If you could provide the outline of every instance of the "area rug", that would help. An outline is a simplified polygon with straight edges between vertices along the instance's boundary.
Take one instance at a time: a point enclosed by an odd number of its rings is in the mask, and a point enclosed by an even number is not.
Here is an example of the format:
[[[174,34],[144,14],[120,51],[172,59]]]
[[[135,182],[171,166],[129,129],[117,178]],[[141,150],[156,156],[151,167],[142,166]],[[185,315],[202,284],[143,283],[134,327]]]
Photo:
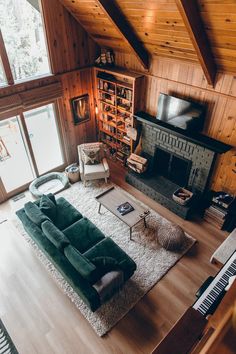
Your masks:
[[[131,279],[127,281],[122,289],[108,302],[100,307],[95,313],[91,312],[51,263],[38,248],[24,230],[21,223],[15,220],[14,224],[20,232],[33,246],[38,256],[60,286],[63,290],[70,298],[88,321],[99,336],[103,336],[121,319],[131,310],[134,306],[176,263],[192,246],[197,240],[186,234],[186,239],[180,251],[176,252],[167,251],[158,244],[157,239],[158,225],[168,224],[168,221],[152,210],[150,215],[147,219],[148,228],[145,229],[142,222],[133,228],[132,242],[129,237],[129,227],[102,206],[101,214],[98,214],[98,204],[94,197],[115,184],[107,184],[98,181],[89,183],[85,188],[81,182],[77,182],[68,189],[58,194],[57,196],[63,196],[85,216],[101,229],[106,236],[111,238],[137,263],[137,269]],[[129,197],[137,202],[137,200],[127,193]],[[140,202],[140,204],[148,209],[149,208]]]

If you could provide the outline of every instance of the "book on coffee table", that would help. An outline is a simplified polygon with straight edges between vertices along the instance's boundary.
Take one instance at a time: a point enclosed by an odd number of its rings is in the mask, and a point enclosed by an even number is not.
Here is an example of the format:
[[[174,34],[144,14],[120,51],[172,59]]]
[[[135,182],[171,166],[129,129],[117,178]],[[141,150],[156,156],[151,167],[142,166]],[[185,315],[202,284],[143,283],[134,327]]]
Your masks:
[[[117,207],[117,209],[120,213],[123,216],[134,210],[134,209],[130,203],[128,202],[124,202],[126,203],[123,203]]]

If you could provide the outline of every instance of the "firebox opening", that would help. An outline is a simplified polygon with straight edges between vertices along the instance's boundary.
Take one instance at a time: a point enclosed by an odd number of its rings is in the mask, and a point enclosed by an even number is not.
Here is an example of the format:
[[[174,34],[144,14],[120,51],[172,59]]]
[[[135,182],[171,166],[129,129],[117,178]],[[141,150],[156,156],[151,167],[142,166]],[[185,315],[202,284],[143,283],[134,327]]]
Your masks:
[[[180,186],[186,186],[187,188],[192,162],[190,160],[183,158],[163,149],[158,147],[156,149],[153,161],[153,175],[160,175],[166,178]]]

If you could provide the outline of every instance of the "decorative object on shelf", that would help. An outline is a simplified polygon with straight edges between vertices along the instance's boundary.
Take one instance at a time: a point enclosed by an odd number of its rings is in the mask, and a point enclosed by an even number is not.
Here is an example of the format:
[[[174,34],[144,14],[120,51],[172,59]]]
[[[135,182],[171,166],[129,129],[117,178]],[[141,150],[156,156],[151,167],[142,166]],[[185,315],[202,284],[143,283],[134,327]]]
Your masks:
[[[112,50],[108,50],[104,48],[101,49],[101,54],[95,61],[95,65],[100,67],[105,66],[114,66],[114,54]]]
[[[71,104],[72,111],[73,115],[73,119],[74,125],[77,125],[86,122],[90,120],[90,112],[89,99],[89,95],[87,94],[81,96],[75,97],[70,100]]]
[[[193,197],[193,193],[190,191],[184,188],[178,188],[173,194],[172,199],[173,197],[173,200],[182,205],[186,205],[191,201]]]
[[[158,241],[161,246],[167,250],[172,251],[177,251],[181,250],[182,246],[185,242],[186,235],[185,234],[183,230],[179,225],[172,223],[164,223],[166,224],[162,224],[158,227],[157,234]]]
[[[128,125],[127,128],[127,136],[133,140],[136,141],[137,137],[137,129],[133,127],[130,125]]]

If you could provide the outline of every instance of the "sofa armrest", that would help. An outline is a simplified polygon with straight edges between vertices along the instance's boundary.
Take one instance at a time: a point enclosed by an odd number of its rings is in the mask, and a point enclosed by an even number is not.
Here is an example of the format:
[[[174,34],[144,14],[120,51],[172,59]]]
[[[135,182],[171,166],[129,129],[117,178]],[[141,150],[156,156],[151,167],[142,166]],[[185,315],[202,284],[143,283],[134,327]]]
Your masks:
[[[109,164],[108,166],[107,159],[105,158],[103,158],[102,161],[105,171],[108,172],[109,170]]]
[[[96,273],[96,266],[92,263],[75,248],[73,246],[69,245],[63,250],[65,255],[68,260],[83,278],[92,283],[96,278],[95,279]]]

